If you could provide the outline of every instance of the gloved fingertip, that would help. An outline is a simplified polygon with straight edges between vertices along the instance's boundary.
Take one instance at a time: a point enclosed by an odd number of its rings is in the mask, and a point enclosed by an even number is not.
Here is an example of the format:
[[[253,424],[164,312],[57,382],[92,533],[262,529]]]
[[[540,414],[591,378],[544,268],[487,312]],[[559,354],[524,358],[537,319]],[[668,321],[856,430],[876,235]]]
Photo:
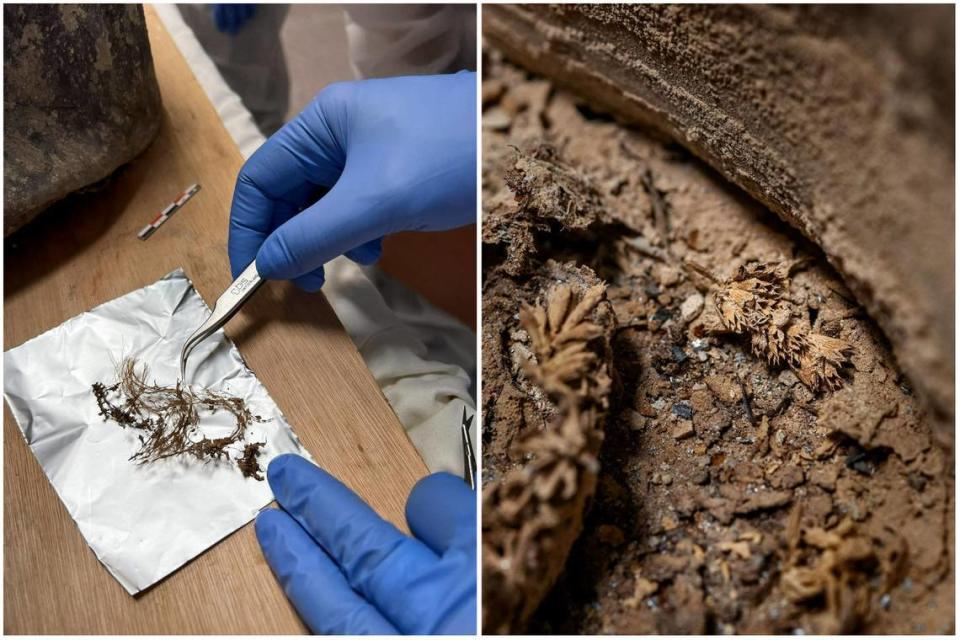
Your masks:
[[[297,287],[309,293],[314,293],[322,289],[325,282],[325,273],[322,267],[312,272],[296,278],[293,281]]]
[[[274,457],[269,464],[267,472],[268,481],[275,479],[280,479],[290,464],[295,463],[296,459],[301,459],[301,456],[293,453],[287,453]]]
[[[418,481],[409,494],[405,508],[405,515],[411,531],[414,535],[441,556],[453,544],[461,544],[468,534],[476,528],[476,493],[460,478],[447,472],[438,472],[425,477]]]
[[[284,508],[282,499],[285,495],[285,490],[309,480],[311,484],[322,482],[328,478],[333,478],[327,472],[309,460],[297,454],[287,453],[275,457],[270,463],[267,470],[267,480],[274,495]]]
[[[262,548],[265,543],[269,543],[276,530],[277,525],[284,514],[277,509],[270,509],[262,510],[257,516],[255,522],[255,531]]]
[[[262,278],[272,280],[283,279],[276,275],[277,271],[277,265],[274,259],[271,251],[265,251],[266,241],[260,248],[256,255],[255,259],[257,267],[257,271]]]
[[[429,496],[439,492],[446,491],[461,492],[465,489],[469,491],[469,488],[463,480],[448,472],[440,471],[426,476],[420,479],[414,486],[410,493],[408,500],[408,507],[411,501],[418,499],[419,496]]]
[[[289,252],[284,235],[283,226],[275,231],[264,240],[256,255],[257,270],[261,277],[272,280],[286,280],[301,274],[301,269],[297,262]]]
[[[363,265],[371,265],[378,261],[382,256],[383,249],[382,246],[382,237],[368,242],[345,253],[348,258],[357,263]]]

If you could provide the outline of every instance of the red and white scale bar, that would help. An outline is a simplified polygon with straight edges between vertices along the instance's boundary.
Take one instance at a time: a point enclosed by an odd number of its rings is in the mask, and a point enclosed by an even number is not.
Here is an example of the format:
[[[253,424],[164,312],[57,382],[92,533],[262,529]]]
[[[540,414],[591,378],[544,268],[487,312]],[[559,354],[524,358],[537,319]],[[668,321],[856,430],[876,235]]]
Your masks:
[[[138,236],[142,241],[148,238],[181,207],[200,190],[200,184],[194,184],[189,187],[173,202],[168,205],[161,211],[157,215],[153,221],[138,232]]]

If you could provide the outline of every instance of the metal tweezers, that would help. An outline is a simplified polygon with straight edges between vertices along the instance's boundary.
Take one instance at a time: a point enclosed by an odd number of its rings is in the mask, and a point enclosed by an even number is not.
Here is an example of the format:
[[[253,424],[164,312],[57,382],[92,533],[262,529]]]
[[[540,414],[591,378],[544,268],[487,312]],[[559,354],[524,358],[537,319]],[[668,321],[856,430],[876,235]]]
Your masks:
[[[464,406],[461,427],[461,435],[463,451],[464,473],[464,480],[469,485],[472,490],[476,489],[477,462],[475,457],[469,430],[476,414],[468,416],[466,406]]]
[[[191,352],[198,344],[218,330],[229,321],[264,282],[257,271],[255,260],[239,276],[218,299],[212,312],[203,323],[188,339],[182,349],[180,359],[180,381],[186,385],[186,363]]]

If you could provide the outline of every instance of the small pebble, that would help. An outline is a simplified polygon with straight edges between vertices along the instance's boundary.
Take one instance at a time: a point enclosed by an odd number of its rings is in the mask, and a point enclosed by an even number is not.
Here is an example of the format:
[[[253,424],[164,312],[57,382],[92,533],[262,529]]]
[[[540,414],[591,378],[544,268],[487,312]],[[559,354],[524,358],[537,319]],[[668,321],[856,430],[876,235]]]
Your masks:
[[[498,107],[493,107],[483,113],[482,120],[482,128],[490,130],[504,130],[509,129],[512,120],[507,112]]]
[[[695,432],[692,421],[688,419],[677,421],[677,423],[670,429],[670,435],[674,438],[678,440],[693,436]]]
[[[681,318],[686,324],[697,318],[700,314],[704,305],[704,297],[699,293],[695,293],[686,298],[680,307]]]
[[[848,456],[845,461],[847,468],[854,470],[863,475],[872,476],[875,470],[873,463],[869,460],[868,455],[865,451],[858,451],[860,452],[855,452]]]
[[[915,490],[922,493],[926,485],[926,480],[924,476],[918,473],[914,472],[908,475],[908,484]]]
[[[792,371],[788,369],[784,369],[777,377],[778,382],[786,386],[791,387],[798,383],[799,381],[798,377]]]
[[[670,287],[679,283],[682,277],[682,272],[678,267],[665,265],[656,270],[655,275],[658,279],[661,286]]]
[[[693,411],[692,407],[688,404],[684,403],[677,403],[672,406],[672,412],[679,417],[686,420],[691,420],[693,417]]]
[[[672,474],[658,472],[653,474],[651,478],[651,483],[658,485],[668,485],[672,483]]]
[[[704,485],[709,483],[710,479],[709,471],[705,468],[698,468],[693,471],[690,476],[691,481],[696,485]]]

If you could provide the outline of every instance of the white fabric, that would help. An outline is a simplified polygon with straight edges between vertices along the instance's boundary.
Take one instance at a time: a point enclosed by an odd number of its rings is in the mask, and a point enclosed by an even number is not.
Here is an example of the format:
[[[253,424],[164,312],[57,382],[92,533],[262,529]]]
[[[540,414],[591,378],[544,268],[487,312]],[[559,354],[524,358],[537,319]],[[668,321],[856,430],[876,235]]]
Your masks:
[[[374,268],[370,271],[389,293],[389,304],[361,267],[341,256],[326,265],[326,282],[323,291],[431,472],[445,470],[460,475],[463,467],[459,428],[464,405],[472,415],[476,406],[471,391],[476,369],[476,337],[474,333],[406,288],[393,281]],[[234,92],[228,87],[174,5],[156,5],[157,12],[213,104],[244,158],[249,158],[264,141],[250,115]],[[471,437],[477,447],[475,419],[471,427]]]
[[[356,77],[365,78],[444,73],[476,68],[476,6],[472,4],[449,5],[423,4],[366,5],[351,4],[344,6],[350,61]]]

